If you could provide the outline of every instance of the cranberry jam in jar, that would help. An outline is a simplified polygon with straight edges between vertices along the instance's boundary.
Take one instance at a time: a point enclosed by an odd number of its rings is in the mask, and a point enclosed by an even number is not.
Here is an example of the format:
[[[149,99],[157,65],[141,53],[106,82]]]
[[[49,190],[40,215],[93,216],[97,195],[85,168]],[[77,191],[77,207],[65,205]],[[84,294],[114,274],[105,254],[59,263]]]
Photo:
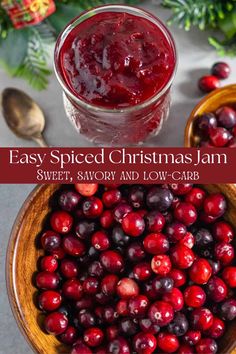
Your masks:
[[[122,5],[109,5],[96,8],[84,13],[69,24],[58,38],[55,51],[55,70],[59,81],[63,88],[66,113],[78,131],[96,144],[115,145],[136,145],[142,143],[149,137],[157,134],[168,114],[170,101],[170,87],[172,83],[176,67],[176,51],[173,39],[166,27],[154,16],[140,9]]]

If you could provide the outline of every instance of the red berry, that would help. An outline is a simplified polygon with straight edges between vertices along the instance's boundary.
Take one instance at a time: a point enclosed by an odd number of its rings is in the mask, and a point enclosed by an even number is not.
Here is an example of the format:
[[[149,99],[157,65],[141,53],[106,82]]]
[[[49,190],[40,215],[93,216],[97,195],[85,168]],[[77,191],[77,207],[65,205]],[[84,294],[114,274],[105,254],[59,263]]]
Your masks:
[[[232,136],[228,130],[222,127],[215,127],[217,128],[212,128],[210,131],[210,139],[212,143],[215,147],[222,147],[227,145],[232,137]]]
[[[144,316],[147,310],[149,305],[149,301],[147,297],[144,295],[138,295],[131,298],[130,299],[128,304],[128,308],[130,315],[135,317]]]
[[[197,353],[198,354],[213,354],[217,353],[218,346],[215,340],[211,338],[202,338],[196,346],[195,348]]]
[[[101,289],[104,294],[110,296],[115,294],[116,292],[116,287],[119,280],[118,276],[117,276],[114,274],[108,274],[102,279],[101,284]]]
[[[64,296],[70,299],[75,300],[79,300],[82,296],[82,286],[79,280],[77,279],[68,279],[63,285],[62,291]]]
[[[89,347],[82,343],[78,343],[80,344],[76,344],[73,348],[70,354],[93,354],[92,352],[89,348]]]
[[[227,287],[226,285],[222,279],[216,276],[213,276],[209,281],[206,286],[207,295],[208,295],[210,299],[217,303],[222,301],[226,298],[227,294]]]
[[[134,337],[133,342],[133,347],[136,353],[137,352],[139,354],[150,354],[154,352],[157,344],[156,339],[153,334],[141,332]]]
[[[228,243],[232,242],[232,241],[234,237],[234,232],[232,226],[228,223],[224,221],[218,221],[220,222],[216,222],[213,226],[212,232],[214,237],[216,241],[220,242],[224,242]]]
[[[112,189],[105,192],[102,197],[103,204],[108,208],[110,208],[114,206],[120,202],[121,200],[121,192],[117,189]]]
[[[202,77],[201,77],[198,82],[199,89],[203,92],[206,93],[210,92],[220,87],[220,83],[219,79],[215,76],[211,75],[206,75]]]
[[[44,256],[41,260],[41,269],[42,271],[55,272],[58,266],[58,263],[56,259],[52,256]]]
[[[230,267],[226,267],[223,271],[222,276],[227,285],[231,288],[235,288],[236,286],[236,267],[234,266],[228,266]]]
[[[182,293],[178,288],[173,288],[170,292],[166,292],[163,296],[162,300],[170,304],[171,304],[174,310],[175,311],[179,311],[183,308],[184,304],[184,301]]]
[[[232,245],[224,242],[220,242],[215,245],[214,254],[216,259],[220,261],[222,265],[228,265],[233,261],[234,257],[234,249]]]
[[[136,237],[140,236],[143,232],[145,228],[145,226],[144,219],[136,212],[130,212],[123,218],[122,223],[122,227],[125,233],[126,233],[130,236]]]
[[[95,347],[99,346],[102,342],[104,337],[104,335],[101,329],[96,327],[90,327],[92,328],[88,328],[84,333],[84,334],[83,338],[85,343],[90,347]]]
[[[40,309],[41,309],[44,311],[54,311],[61,306],[62,298],[59,292],[49,290],[42,292],[39,297],[38,301]]]
[[[76,328],[72,326],[68,326],[64,333],[62,333],[59,337],[60,341],[68,345],[73,345],[75,342],[77,338],[78,334]]]
[[[194,354],[193,348],[190,346],[186,344],[181,344],[178,350],[178,354]]]
[[[216,193],[207,196],[204,201],[203,207],[206,214],[215,217],[219,217],[223,215],[225,213],[227,205],[226,202],[225,197],[220,193]]]
[[[163,301],[157,301],[153,303],[152,304],[148,311],[148,316],[152,322],[152,323],[156,324],[161,327],[164,326],[168,325],[173,319],[174,317],[174,310],[172,306],[168,303]]]
[[[191,280],[197,284],[206,284],[211,276],[212,274],[212,269],[210,264],[206,259],[202,258],[197,258],[199,259],[195,260],[193,264],[189,270],[189,275]]]
[[[139,287],[137,283],[132,279],[128,278],[123,278],[118,282],[117,287],[117,293],[120,298],[122,298],[126,299],[131,297],[136,296],[139,294]]]
[[[102,201],[98,198],[93,196],[84,200],[83,205],[82,203],[82,208],[84,215],[88,218],[96,218],[100,216],[102,214],[103,210],[103,206]]]
[[[193,310],[191,314],[191,322],[193,329],[202,331],[206,331],[207,330],[212,326],[213,322],[213,316],[210,310],[206,308],[197,308]]]
[[[217,113],[219,125],[227,129],[229,129],[233,128],[236,124],[236,114],[235,110],[230,107],[224,106],[217,110]]]
[[[195,239],[192,233],[188,232],[186,234],[179,242],[180,245],[183,245],[191,249],[192,248],[193,248],[195,241]]]
[[[103,251],[109,248],[110,246],[110,242],[108,237],[106,233],[102,231],[98,231],[93,234],[91,239],[91,243],[95,249],[100,250],[98,251]]]
[[[85,279],[83,283],[83,292],[90,295],[94,295],[94,294],[98,293],[99,287],[100,285],[98,279],[94,277],[89,277]]]
[[[181,269],[185,269],[189,268],[193,264],[195,256],[194,255],[193,251],[187,247],[186,246],[177,244],[176,246],[171,249],[171,253],[170,254],[171,260],[174,266]]]
[[[80,256],[84,254],[85,252],[85,247],[84,243],[77,238],[77,237],[69,235],[68,235],[63,238],[63,248],[66,253],[72,256]]]
[[[151,211],[145,215],[145,218],[147,226],[147,230],[150,232],[158,233],[161,232],[164,227],[165,223],[165,219],[163,215],[160,212],[156,211]]]
[[[202,207],[204,199],[205,199],[206,193],[203,189],[197,187],[193,187],[185,196],[185,202],[187,202],[192,204],[198,209],[200,209]]]
[[[220,337],[224,334],[225,330],[225,325],[223,321],[219,318],[218,317],[214,317],[213,319],[213,323],[211,327],[204,333],[205,335],[210,337],[216,339]]]
[[[144,248],[148,253],[156,255],[166,253],[169,249],[169,242],[167,238],[164,234],[160,233],[151,233],[146,236],[143,241]]]
[[[138,280],[139,281],[144,281],[150,278],[152,274],[152,270],[149,262],[144,262],[142,263],[138,263],[133,269],[134,278]]]
[[[171,334],[167,332],[162,332],[158,334],[157,339],[157,345],[160,350],[166,353],[172,353],[177,352],[177,351],[179,347],[179,342],[177,336],[173,334]]]
[[[169,256],[165,255],[157,255],[153,257],[151,263],[151,267],[154,273],[161,275],[165,275],[169,273],[171,269],[171,262]]]
[[[36,276],[36,286],[41,289],[48,290],[53,290],[57,288],[59,284],[59,276],[55,273],[48,272],[46,271],[42,271],[44,272],[39,272]]]
[[[186,194],[192,189],[193,185],[189,183],[182,183],[184,184],[178,183],[180,184],[169,184],[170,188],[175,195],[184,195]]]
[[[69,232],[71,230],[73,222],[73,220],[72,216],[68,213],[64,211],[55,211],[51,216],[50,221],[51,227],[52,227],[54,231],[64,234]]]
[[[100,256],[100,261],[102,265],[108,272],[115,273],[119,273],[123,270],[124,266],[124,262],[123,258],[119,252],[110,250],[106,250],[108,251],[103,251]]]
[[[219,78],[220,79],[227,79],[229,76],[231,72],[230,66],[227,63],[223,62],[216,62],[212,67],[211,71],[212,75],[213,75]]]
[[[114,221],[114,219],[113,212],[110,210],[104,210],[100,217],[100,221],[101,225],[104,229],[108,229],[109,228],[113,225]]]
[[[62,334],[66,329],[68,325],[68,321],[67,317],[63,314],[59,312],[54,312],[48,315],[47,315],[44,321],[44,325],[45,329],[49,334],[58,335]]]
[[[185,272],[179,269],[174,269],[176,268],[172,269],[171,268],[170,274],[169,272],[168,276],[173,279],[174,283],[175,288],[176,287],[180,287],[183,286],[186,282],[186,276]]]
[[[191,330],[191,329],[187,331],[183,337],[184,342],[190,345],[190,346],[194,346],[195,345],[200,341],[201,337],[201,332],[196,330]]]
[[[171,242],[175,243],[182,239],[186,234],[187,232],[186,226],[183,224],[179,222],[174,222],[170,224],[166,227],[165,233]]]
[[[197,219],[197,213],[195,207],[191,203],[181,202],[176,206],[176,207],[174,211],[174,217],[179,221],[183,223],[184,225],[189,226],[193,224]]]
[[[185,303],[187,306],[195,308],[203,306],[206,300],[206,295],[204,291],[200,286],[193,285],[188,287],[187,287],[184,292],[184,299]]]
[[[97,192],[98,188],[98,184],[75,184],[75,188],[82,196],[86,197],[90,197],[94,195]]]
[[[78,274],[78,266],[76,261],[72,259],[68,259],[64,258],[66,259],[62,259],[60,267],[60,270],[63,276],[67,278],[72,278],[77,276]]]

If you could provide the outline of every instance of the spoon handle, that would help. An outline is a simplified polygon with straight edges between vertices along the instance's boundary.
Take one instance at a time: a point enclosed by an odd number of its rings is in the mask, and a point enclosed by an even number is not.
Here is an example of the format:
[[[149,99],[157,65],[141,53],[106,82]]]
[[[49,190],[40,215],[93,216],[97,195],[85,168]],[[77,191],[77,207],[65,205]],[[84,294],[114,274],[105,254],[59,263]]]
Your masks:
[[[41,147],[48,147],[48,145],[43,136],[41,135],[37,135],[39,136],[33,136],[32,139]]]

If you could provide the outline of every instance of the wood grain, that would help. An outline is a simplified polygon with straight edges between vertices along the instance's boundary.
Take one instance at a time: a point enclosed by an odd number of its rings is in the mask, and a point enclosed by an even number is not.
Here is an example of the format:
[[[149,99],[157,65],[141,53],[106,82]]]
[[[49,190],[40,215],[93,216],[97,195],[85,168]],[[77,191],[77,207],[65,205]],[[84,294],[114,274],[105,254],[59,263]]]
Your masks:
[[[6,266],[7,289],[12,310],[20,329],[31,346],[35,353],[46,354],[69,354],[70,350],[59,342],[54,336],[44,333],[41,326],[42,322],[42,314],[37,308],[34,301],[37,290],[34,285],[32,276],[37,269],[37,260],[43,253],[36,245],[37,235],[41,232],[46,216],[50,211],[50,205],[49,200],[53,194],[59,187],[59,185],[43,185],[35,188],[21,208],[12,230],[11,236],[8,247]],[[220,191],[226,195],[228,200],[228,209],[226,217],[236,228],[236,185],[224,185],[212,184],[203,186],[207,191],[212,192]],[[236,354],[236,321],[229,323],[226,333],[220,341],[219,354]]]
[[[215,112],[219,108],[224,105],[230,105],[236,103],[236,84],[228,85],[214,91],[208,95],[204,97],[194,109],[191,113],[186,125],[185,129],[184,142],[184,147],[195,147],[198,145],[200,138],[194,133],[194,127],[196,119],[198,116],[208,112]]]

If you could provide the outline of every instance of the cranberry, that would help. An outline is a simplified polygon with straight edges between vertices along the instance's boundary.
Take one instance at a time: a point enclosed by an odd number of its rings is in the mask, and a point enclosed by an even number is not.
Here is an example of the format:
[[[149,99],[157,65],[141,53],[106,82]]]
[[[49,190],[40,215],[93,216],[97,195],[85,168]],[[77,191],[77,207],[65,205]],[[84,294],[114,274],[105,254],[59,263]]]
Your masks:
[[[68,321],[67,317],[63,314],[59,312],[54,312],[48,315],[47,315],[44,321],[44,325],[45,329],[49,334],[58,335],[62,334],[66,329],[68,325]]]
[[[50,221],[51,227],[52,227],[54,231],[64,234],[69,232],[71,230],[73,222],[73,220],[72,216],[68,213],[64,211],[55,211],[51,216]]]
[[[117,276],[113,274],[109,274],[104,277],[101,282],[101,289],[104,294],[109,296],[114,295],[116,291],[116,287],[119,280],[118,276]]]
[[[223,271],[222,276],[227,285],[231,288],[235,288],[236,286],[236,267],[234,266],[228,266],[230,267],[226,267]]]
[[[174,283],[175,288],[176,287],[180,287],[183,286],[186,282],[186,276],[185,272],[179,269],[171,269],[171,270],[168,275],[169,277],[173,279]]]
[[[62,333],[59,337],[60,341],[66,344],[71,345],[76,341],[78,335],[77,332],[76,328],[72,326],[68,326],[64,333]]]
[[[216,128],[212,128],[210,131],[210,139],[212,143],[215,147],[222,147],[228,144],[232,136],[228,130],[222,127],[218,127]]]
[[[41,293],[38,299],[39,307],[44,311],[54,311],[60,307],[62,300],[62,298],[59,292],[54,291],[50,290],[48,290]]]
[[[100,217],[100,221],[101,225],[104,229],[108,229],[112,226],[114,222],[114,218],[113,213],[111,210],[104,210]]]
[[[162,351],[166,353],[173,353],[177,351],[179,347],[179,342],[177,336],[173,334],[166,332],[162,332],[158,334],[157,339],[157,345],[161,350]]]
[[[193,285],[188,287],[187,287],[184,292],[184,300],[187,306],[195,308],[203,306],[206,300],[206,295],[204,291],[200,286]]]
[[[158,276],[154,278],[152,282],[152,288],[155,293],[155,295],[158,294],[163,294],[167,292],[171,292],[173,288],[174,282],[172,278],[168,277],[166,277]]]
[[[179,242],[180,245],[183,245],[191,249],[191,247],[192,249],[195,243],[195,239],[192,233],[188,232],[186,234]]]
[[[94,184],[90,183],[91,184],[75,184],[75,188],[82,196],[86,197],[90,197],[94,195],[97,192],[98,188],[98,184]]]
[[[82,286],[79,280],[73,278],[66,281],[63,285],[62,291],[63,291],[64,296],[70,299],[77,300],[79,300],[82,296]]]
[[[206,214],[215,217],[219,217],[223,215],[225,213],[227,204],[226,203],[225,197],[220,193],[216,193],[207,196],[204,201],[203,207]]]
[[[68,278],[72,278],[77,276],[78,274],[78,266],[76,261],[72,259],[64,259],[61,261],[60,270],[61,272],[64,277]]]
[[[220,83],[219,79],[215,76],[211,75],[206,75],[202,77],[201,77],[198,82],[198,86],[201,91],[205,93],[211,92],[212,91],[220,87]]]
[[[96,224],[92,221],[88,221],[84,220],[85,221],[81,221],[77,224],[75,230],[77,238],[78,237],[81,239],[87,239],[94,233],[96,228]]]
[[[185,269],[190,268],[194,261],[194,254],[191,249],[183,245],[179,245],[179,244],[177,245],[171,249],[170,255],[172,262],[174,266],[181,269]]]
[[[191,322],[193,329],[204,331],[208,330],[212,325],[213,323],[213,316],[210,310],[206,308],[197,308],[193,310],[191,314]]]
[[[161,188],[159,187],[152,187],[149,191],[147,195],[146,201],[148,208],[152,209],[156,209],[160,212],[163,212],[167,210],[171,206],[173,199],[173,195],[170,190]]]
[[[103,318],[106,323],[110,323],[110,324],[114,322],[118,316],[118,314],[115,310],[114,307],[110,306],[108,306],[103,309]]]
[[[114,206],[120,202],[121,200],[121,192],[117,189],[112,189],[105,192],[104,193],[102,197],[103,204],[108,208],[110,208]]]
[[[85,252],[85,247],[84,243],[80,241],[77,237],[70,235],[68,235],[63,238],[63,248],[67,254],[71,255],[72,256],[80,256],[84,254]]]
[[[205,199],[206,193],[203,189],[197,187],[193,187],[185,196],[185,202],[186,202],[190,203],[194,205],[196,209],[200,209],[202,207],[204,199]]]
[[[220,302],[224,300],[226,298],[227,294],[227,287],[223,280],[220,278],[216,276],[213,276],[209,281],[206,286],[207,296],[208,294],[209,298],[215,302]]]
[[[44,256],[41,260],[40,264],[41,268],[42,271],[55,272],[58,266],[58,262],[57,261],[54,257],[50,255],[51,256]]]
[[[178,336],[182,336],[187,332],[189,325],[189,324],[185,315],[179,312],[177,312],[174,317],[173,321],[170,323],[169,324],[167,328],[168,328],[168,332],[175,334],[178,338]]]
[[[206,259],[202,258],[197,258],[199,259],[195,260],[193,264],[189,270],[189,276],[192,281],[198,284],[203,284],[207,283],[212,274],[212,269],[209,263]]]
[[[195,208],[192,204],[184,202],[180,202],[176,207],[174,211],[174,217],[179,221],[183,223],[184,225],[189,226],[193,224],[196,221],[197,217],[197,213]]]
[[[106,336],[108,340],[109,341],[110,341],[118,337],[119,333],[119,329],[118,326],[114,325],[112,325],[106,328]],[[106,351],[103,353],[106,354]],[[133,334],[132,332],[131,336]]]
[[[229,299],[220,304],[219,314],[222,319],[226,321],[231,321],[235,319],[236,317],[236,300],[234,299]]]
[[[120,246],[122,247],[127,245],[130,241],[130,237],[124,233],[123,229],[119,226],[117,226],[113,228],[112,233],[112,240],[115,245]]]
[[[196,346],[196,350],[197,354],[213,354],[217,353],[218,346],[215,340],[211,338],[202,338],[198,343]]]
[[[227,79],[229,76],[231,71],[230,67],[227,63],[223,62],[216,62],[212,67],[211,71],[212,75],[213,75],[219,78],[220,79]]]
[[[116,312],[119,314],[117,315],[123,316],[127,316],[129,314],[128,307],[128,299],[125,299],[123,298],[117,302],[116,307]]]
[[[130,315],[135,317],[144,316],[146,312],[149,305],[149,301],[147,297],[144,295],[138,295],[133,297],[129,300],[128,307],[128,308]]]
[[[171,269],[171,264],[170,257],[166,255],[157,255],[153,257],[151,263],[151,267],[154,273],[161,275],[165,275],[169,273]]]
[[[104,337],[104,335],[101,329],[96,327],[92,327],[85,330],[83,338],[85,343],[90,347],[95,347],[99,346],[102,342]]]
[[[201,228],[196,232],[194,236],[195,236],[195,245],[198,247],[204,247],[208,246],[208,245],[213,243],[213,237],[211,233],[207,229],[203,228]]]
[[[184,195],[186,194],[192,189],[193,185],[189,183],[185,183],[181,184],[169,184],[170,188],[174,194],[175,195]]]
[[[41,244],[44,249],[49,252],[51,252],[56,249],[60,247],[61,243],[61,236],[57,233],[53,231],[49,230],[49,231],[44,232],[42,236],[41,237]]]
[[[131,354],[128,342],[126,339],[120,336],[115,339],[109,342],[107,348],[107,354]]]
[[[140,328],[143,332],[147,332],[152,334],[156,334],[160,331],[160,327],[157,325],[153,324],[151,320],[148,318],[143,318],[139,320],[139,324]]]
[[[114,214],[114,216],[115,220],[120,223],[121,223],[123,219],[128,213],[132,212],[132,207],[130,205],[123,202],[119,204],[115,207],[113,214]]]
[[[174,288],[169,292],[165,292],[165,294],[163,296],[162,300],[171,304],[174,310],[175,311],[179,311],[183,308],[184,304],[184,301],[182,293],[178,288]]]
[[[98,292],[97,294],[96,292],[95,298],[98,303],[102,305],[109,304],[107,303],[111,300],[109,296],[104,294],[103,292]]]
[[[210,264],[212,268],[212,274],[214,275],[218,273],[220,271],[221,267],[220,262],[218,261],[213,261],[210,259],[208,259],[208,261]]]
[[[208,136],[211,129],[217,127],[217,121],[216,116],[212,113],[207,113],[203,114],[197,118],[196,123],[197,129],[201,132],[199,133],[205,137],[207,137]],[[191,194],[191,191],[190,192]]]
[[[152,322],[152,323],[156,324],[161,327],[164,326],[168,325],[173,319],[174,317],[174,312],[173,308],[169,303],[162,301],[153,302],[148,311],[148,316]]]
[[[215,223],[215,222],[217,219],[217,217],[214,217],[205,213],[203,210],[200,214],[200,218],[199,216],[200,221],[201,221],[207,224],[211,224]]]
[[[178,349],[178,354],[194,354],[193,348],[190,346],[186,344],[181,344],[179,348]]]
[[[64,191],[60,194],[58,202],[61,208],[64,210],[69,212],[74,210],[78,205],[81,199],[80,195],[77,193],[73,191]]]
[[[99,281],[94,277],[90,277],[86,278],[83,284],[83,289],[84,293],[86,293],[90,295],[96,294],[98,292],[99,288]]]
[[[92,307],[93,303],[92,298],[88,297],[84,298],[79,299],[81,300],[76,301],[75,306],[75,308],[79,310],[83,309],[87,309]]]
[[[223,321],[219,318],[218,317],[214,317],[213,319],[213,323],[211,327],[206,331],[205,335],[206,335],[212,338],[216,339],[220,337],[224,334],[225,330],[225,325]]]
[[[234,257],[234,249],[232,245],[224,242],[220,242],[215,245],[214,254],[216,259],[220,261],[223,266],[228,265],[233,261]]]
[[[133,319],[127,318],[123,318],[125,319],[121,319],[120,324],[120,330],[124,336],[131,336],[137,333],[138,329],[138,327],[136,323],[135,323]]]
[[[83,212],[86,217],[91,218],[96,218],[100,216],[102,214],[103,210],[103,206],[102,201],[98,198],[93,196],[91,197],[90,197],[85,200],[84,201],[82,205]]]
[[[140,208],[144,206],[145,196],[145,191],[144,187],[140,185],[135,185],[137,186],[132,186],[129,195],[129,201],[135,209],[136,208]]]
[[[130,298],[139,294],[139,287],[137,283],[132,279],[128,278],[122,278],[117,284],[117,293],[120,298]]]
[[[143,242],[144,248],[148,253],[156,255],[166,253],[169,249],[169,242],[167,238],[164,234],[160,233],[152,233],[150,234],[149,234],[145,237]]]
[[[136,265],[133,270],[134,278],[139,281],[143,281],[148,279],[150,278],[152,274],[152,270],[150,265],[151,264],[147,262],[143,262]]]
[[[80,344],[76,344],[73,348],[70,354],[92,354],[92,352],[89,348],[89,347],[82,343],[78,343]]]
[[[229,129],[233,128],[236,124],[236,113],[232,108],[225,106],[223,107],[222,107],[217,111],[218,121],[221,126],[227,129]]]
[[[78,319],[80,325],[85,328],[89,328],[94,326],[96,321],[95,316],[90,310],[86,309],[81,309],[77,315],[77,319]]]
[[[219,221],[213,225],[213,229],[212,232],[215,239],[216,240],[219,242],[224,242],[228,243],[232,242],[232,241],[234,237],[234,232],[232,226],[228,223],[224,221]]]
[[[145,226],[144,219],[136,212],[130,212],[123,218],[122,223],[122,227],[125,233],[126,233],[131,236],[135,237],[140,236],[143,232],[145,228]]]
[[[201,333],[200,331],[192,330],[188,330],[184,336],[183,337],[184,342],[192,346],[196,345],[200,340],[201,338]]]
[[[119,273],[123,270],[124,266],[124,262],[123,258],[119,252],[110,250],[109,250],[101,252],[100,261],[102,265],[108,272],[115,273]]]
[[[137,262],[142,261],[145,257],[145,252],[143,247],[141,243],[135,242],[134,242],[130,244],[127,249],[127,256],[129,260],[133,262]]]
[[[170,241],[175,243],[180,240],[186,235],[187,231],[186,226],[183,224],[179,222],[174,222],[168,225],[167,226],[165,232],[168,237]]]
[[[52,290],[57,288],[59,284],[59,277],[57,274],[45,271],[41,272],[39,272],[36,276],[36,286],[41,289],[48,290]]]
[[[89,275],[100,278],[101,277],[102,277],[104,273],[104,269],[102,265],[99,261],[95,261],[91,263],[88,269],[88,271]]]
[[[145,217],[147,229],[150,232],[158,233],[161,232],[164,227],[165,223],[165,219],[163,215],[160,212],[156,211],[150,211],[152,212],[148,212]]]
[[[153,334],[141,332],[134,337],[133,342],[133,347],[136,353],[137,352],[139,354],[150,354],[154,352],[156,348],[157,343],[156,339]]]
[[[109,248],[110,246],[110,242],[108,237],[106,233],[102,231],[98,231],[93,234],[91,239],[91,243],[95,249],[100,250],[98,251],[103,251]]]

